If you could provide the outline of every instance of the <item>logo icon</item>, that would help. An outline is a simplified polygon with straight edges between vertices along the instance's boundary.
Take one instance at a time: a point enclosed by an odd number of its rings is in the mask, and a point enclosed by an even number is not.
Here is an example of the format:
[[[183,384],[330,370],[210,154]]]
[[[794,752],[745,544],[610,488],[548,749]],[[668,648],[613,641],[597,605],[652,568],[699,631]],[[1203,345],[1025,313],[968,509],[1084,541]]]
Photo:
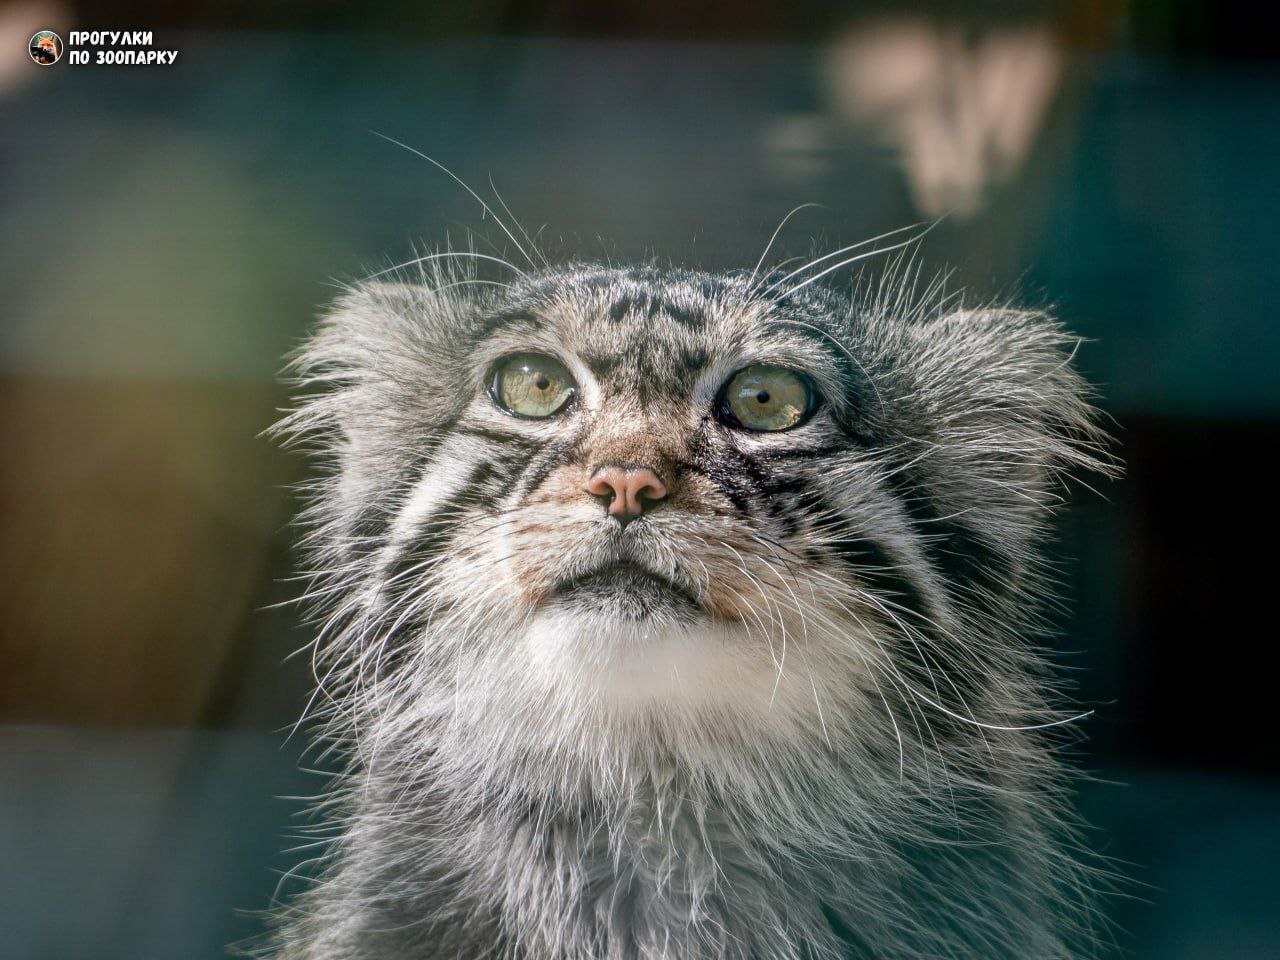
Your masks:
[[[43,30],[36,33],[30,38],[29,53],[33,61],[40,65],[51,65],[57,62],[62,56],[64,47],[61,37],[52,31]]]

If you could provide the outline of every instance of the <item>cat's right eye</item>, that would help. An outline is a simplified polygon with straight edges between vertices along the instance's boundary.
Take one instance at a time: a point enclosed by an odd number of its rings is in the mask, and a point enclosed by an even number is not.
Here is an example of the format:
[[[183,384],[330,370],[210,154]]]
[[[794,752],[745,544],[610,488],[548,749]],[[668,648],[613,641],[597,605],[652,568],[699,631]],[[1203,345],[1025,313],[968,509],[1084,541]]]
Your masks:
[[[549,356],[534,354],[517,354],[501,359],[494,370],[490,388],[491,397],[503,409],[519,417],[535,419],[547,418],[561,412],[568,407],[576,395],[577,387],[571,375],[560,362]]]
[[[780,432],[799,426],[814,410],[816,395],[807,377],[795,370],[773,364],[754,364],[735,373],[722,389],[718,404],[720,420],[729,426],[754,432]]]

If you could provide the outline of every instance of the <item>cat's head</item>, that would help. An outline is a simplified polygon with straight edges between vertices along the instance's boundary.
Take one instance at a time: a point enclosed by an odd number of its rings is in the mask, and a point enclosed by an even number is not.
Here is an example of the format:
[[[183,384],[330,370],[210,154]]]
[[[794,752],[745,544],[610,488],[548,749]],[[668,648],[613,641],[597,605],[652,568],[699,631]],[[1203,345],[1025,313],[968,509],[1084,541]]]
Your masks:
[[[313,513],[328,625],[320,641],[328,683],[348,700],[387,694],[454,717],[501,717],[509,733],[554,715],[582,725],[611,718],[692,725],[709,716],[756,719],[776,730],[829,731],[878,724],[887,730],[923,710],[1000,725],[1024,719],[1039,701],[1019,693],[1029,657],[1016,633],[1032,609],[1039,543],[1062,469],[1097,465],[1099,439],[1082,382],[1068,364],[1072,340],[1041,313],[901,303],[891,293],[860,303],[810,285],[794,294],[774,277],[577,265],[521,278],[513,283],[365,284],[342,296],[301,355],[300,369],[314,390],[285,427],[320,446],[333,470],[318,485]]]

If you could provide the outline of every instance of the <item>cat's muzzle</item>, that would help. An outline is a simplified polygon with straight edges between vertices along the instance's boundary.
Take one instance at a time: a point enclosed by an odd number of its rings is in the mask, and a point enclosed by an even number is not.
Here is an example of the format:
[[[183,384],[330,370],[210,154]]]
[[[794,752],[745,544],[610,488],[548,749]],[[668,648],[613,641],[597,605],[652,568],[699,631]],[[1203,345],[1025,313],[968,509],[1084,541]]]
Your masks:
[[[694,592],[687,586],[638,562],[626,560],[615,560],[562,580],[552,593],[552,602],[573,607],[585,612],[609,613],[631,619],[641,619],[659,614],[693,616],[702,609]]]

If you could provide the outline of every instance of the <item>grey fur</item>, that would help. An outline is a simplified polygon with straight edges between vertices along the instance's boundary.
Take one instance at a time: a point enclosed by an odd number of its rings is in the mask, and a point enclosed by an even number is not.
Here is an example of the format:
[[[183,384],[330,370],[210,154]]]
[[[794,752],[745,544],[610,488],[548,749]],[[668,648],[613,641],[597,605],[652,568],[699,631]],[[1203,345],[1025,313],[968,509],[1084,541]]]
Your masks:
[[[335,829],[312,886],[285,909],[265,955],[300,960],[435,958],[514,960],[1072,958],[1090,953],[1098,872],[1078,849],[1053,740],[1063,714],[1046,661],[1028,643],[1043,585],[1042,543],[1064,471],[1110,469],[1085,385],[1069,364],[1073,341],[1045,314],[1002,307],[966,309],[934,292],[911,301],[900,278],[853,298],[783,275],[720,274],[579,264],[519,274],[508,284],[486,284],[442,257],[412,283],[359,283],[338,299],[296,363],[308,391],[280,431],[318,451],[326,468],[308,509],[319,630],[314,652],[320,737],[347,762],[321,809]],[[709,607],[736,612],[716,627],[671,609],[538,612],[550,585],[616,555],[659,569]],[[783,434],[734,434],[711,417],[715,384],[760,358],[803,367],[825,399],[809,424]],[[592,386],[575,412],[553,423],[517,421],[494,407],[485,373],[504,352],[550,351]],[[682,492],[623,532],[580,492],[580,476],[602,458],[655,464]]]

